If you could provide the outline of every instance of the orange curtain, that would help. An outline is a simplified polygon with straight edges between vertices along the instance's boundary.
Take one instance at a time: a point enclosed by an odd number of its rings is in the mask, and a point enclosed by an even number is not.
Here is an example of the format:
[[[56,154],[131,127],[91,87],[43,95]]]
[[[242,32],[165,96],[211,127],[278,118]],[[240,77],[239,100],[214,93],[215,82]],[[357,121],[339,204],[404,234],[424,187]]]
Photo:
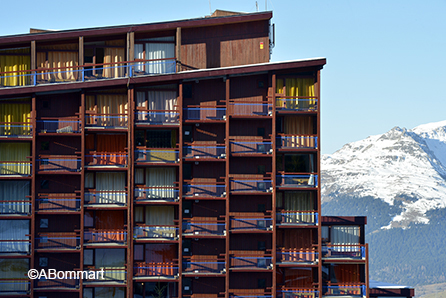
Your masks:
[[[98,160],[98,164],[126,164],[125,146],[126,147],[126,135],[97,135],[97,151],[98,155],[99,154],[103,156]]]

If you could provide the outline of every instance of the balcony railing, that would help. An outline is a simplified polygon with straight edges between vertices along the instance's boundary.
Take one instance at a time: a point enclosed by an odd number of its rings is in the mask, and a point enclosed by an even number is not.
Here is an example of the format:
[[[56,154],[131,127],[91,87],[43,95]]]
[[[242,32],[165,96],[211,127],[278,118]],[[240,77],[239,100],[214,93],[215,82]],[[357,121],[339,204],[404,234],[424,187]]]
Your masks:
[[[318,176],[315,174],[282,174],[276,176],[276,184],[278,187],[295,188],[307,188],[318,187]]]
[[[28,279],[13,279],[1,278],[0,281],[0,295],[4,295],[7,293],[11,293],[11,295],[20,294],[26,295],[29,290],[30,286],[30,280]],[[26,272],[23,273],[26,274]]]
[[[153,225],[149,226],[138,226],[134,227],[134,236],[136,239],[145,238],[153,238],[172,239],[176,239],[178,235],[178,230],[179,230],[177,226],[162,225],[156,226],[158,225]]]
[[[183,154],[185,158],[208,159],[225,158],[226,156],[226,149],[224,145],[206,144],[192,144],[183,147]]]
[[[187,184],[183,184],[183,196],[190,197],[190,196],[199,198],[202,197],[226,197],[226,187],[225,183],[213,182],[215,183],[197,182],[191,182]]]
[[[85,161],[87,166],[126,166],[128,163],[128,156],[126,153],[118,152],[115,153],[111,152],[99,152],[95,153],[90,153],[89,155],[85,155],[86,160]]]
[[[312,289],[305,289],[295,288],[297,289],[289,288],[285,288],[278,291],[277,296],[279,298],[318,298],[319,296],[319,291]]]
[[[323,295],[326,296],[366,296],[366,286],[363,284],[352,284],[347,283],[343,284],[338,284],[326,286],[323,286]]]
[[[232,298],[272,298],[274,297],[270,291],[271,290],[263,289],[229,289],[229,297]]]
[[[176,201],[179,197],[179,191],[178,187],[171,186],[167,186],[163,187],[159,186],[160,187],[153,187],[135,188],[135,195],[136,201],[145,201],[143,200],[152,201],[162,200],[165,201]]]
[[[101,114],[95,113],[97,114],[91,114],[86,116],[86,127],[90,128],[95,127],[115,128],[116,127],[121,128],[119,127],[124,127],[124,128],[128,126],[128,118],[127,114]]]
[[[271,269],[272,260],[272,256],[232,256],[230,257],[231,263],[231,269]]]
[[[300,96],[298,97],[281,97],[276,99],[276,110],[293,111],[310,111],[314,112],[318,110],[318,101],[317,97],[304,97]]]
[[[31,162],[27,161],[0,161],[0,175],[12,175],[29,176],[31,173]]]
[[[196,273],[201,274],[212,273],[216,274],[217,273],[223,273],[225,268],[225,264],[224,260],[219,261],[219,260],[212,259],[206,260],[204,257],[203,259],[183,262],[183,273]]]
[[[317,136],[305,135],[292,135],[288,134],[286,135],[284,134],[277,137],[277,148],[280,149],[317,149],[318,147],[318,140]]]
[[[76,156],[58,155],[53,155],[49,156],[43,156],[39,159],[37,159],[38,171],[51,172],[76,172],[80,171],[81,165],[81,159]]]
[[[7,198],[3,198],[0,202],[0,214],[4,214],[9,215],[13,214],[26,215],[30,214],[31,210],[31,204],[30,199],[26,198],[21,200],[11,200]]]
[[[98,229],[96,230],[92,230],[84,232],[84,241],[88,243],[109,243],[122,244],[126,242],[127,240],[127,231],[122,229]]]
[[[44,133],[81,133],[81,121],[77,118],[70,119],[68,118],[64,118],[60,119],[56,118],[49,118],[47,119],[37,120],[37,132]]]
[[[318,213],[314,211],[281,211],[283,212],[278,212],[276,216],[277,222],[278,224],[283,225],[317,225],[318,223]]]
[[[0,239],[0,253],[28,253],[30,250],[31,245],[31,241],[29,239],[19,240],[10,240]]]
[[[129,61],[94,64],[89,64],[77,66],[71,66],[52,68],[43,68],[24,70],[20,70],[4,72],[0,72],[0,82],[11,82],[2,86],[5,87],[23,86],[30,85],[34,86],[42,84],[52,84],[72,82],[82,82],[121,78],[149,75],[175,73],[176,67],[176,58],[164,58],[162,59],[152,59],[148,60],[138,59],[134,61]]]
[[[80,209],[80,203],[81,201],[80,196],[73,193],[39,193],[36,202],[36,211],[55,211],[53,212],[62,211],[60,212],[69,211],[76,211]]]
[[[322,258],[339,259],[366,259],[366,246],[358,244],[333,244],[331,245],[324,245],[322,248]]]
[[[184,110],[184,120],[197,120],[201,121],[210,120],[225,120],[226,118],[226,107],[224,106],[205,106],[193,105],[185,107]]]
[[[149,263],[135,262],[134,271],[134,277],[159,277],[172,278],[177,276],[179,268],[177,263],[171,262],[156,263],[154,262]]]
[[[169,125],[175,124],[179,124],[179,117],[180,113],[175,110],[151,110],[149,111],[142,111],[136,112],[135,123],[138,124],[162,125],[171,124]]]
[[[277,251],[277,261],[281,263],[313,263],[317,262],[318,258],[318,252],[311,249],[301,249],[298,248],[294,249],[282,249],[279,251]]]
[[[93,268],[83,269],[85,270],[92,271],[96,273],[94,275],[95,279],[91,279],[89,274],[89,279],[84,279],[83,282],[106,282],[104,283],[111,282],[118,282],[125,283],[126,281],[127,276],[127,272],[125,267],[105,267],[101,268]],[[102,271],[103,269],[103,274],[97,271]]]
[[[187,221],[183,221],[183,234],[188,234],[198,236],[196,235],[205,236],[220,236],[225,235],[226,231],[226,227],[225,223],[213,222],[203,222]]]
[[[267,217],[242,217],[240,218],[231,218],[230,225],[231,223],[231,230],[234,231],[262,231],[271,230],[272,228],[272,219]]]
[[[239,101],[235,102],[229,102],[229,114],[232,116],[272,116],[272,103],[268,102],[242,102]]]
[[[231,192],[246,192],[250,193],[255,192],[271,192],[272,190],[272,180],[268,179],[253,179],[248,178],[246,179],[234,179],[230,181],[231,188]]]
[[[34,288],[40,289],[61,288],[74,289],[78,287],[79,285],[79,280],[74,278],[58,279],[46,279],[42,278],[42,279],[35,280]],[[77,272],[74,270],[69,270],[75,272]],[[48,271],[47,274],[48,276]]]
[[[0,122],[0,136],[16,137],[31,136],[32,134],[32,124],[27,122]]]
[[[231,140],[230,142],[231,154],[268,154],[272,153],[272,142],[268,140],[260,141],[252,141],[246,140]]]
[[[127,192],[125,191],[93,191],[95,192],[89,191],[91,192],[87,192],[86,191],[84,200],[85,204],[101,204],[99,205],[111,204],[126,205],[127,203]]]
[[[39,233],[35,239],[36,243],[36,249],[73,249],[80,248],[80,237],[78,233],[68,232],[55,232],[53,233]]]
[[[175,163],[179,162],[179,151],[175,149],[153,148],[154,149],[136,150],[135,149],[136,162],[167,163]]]

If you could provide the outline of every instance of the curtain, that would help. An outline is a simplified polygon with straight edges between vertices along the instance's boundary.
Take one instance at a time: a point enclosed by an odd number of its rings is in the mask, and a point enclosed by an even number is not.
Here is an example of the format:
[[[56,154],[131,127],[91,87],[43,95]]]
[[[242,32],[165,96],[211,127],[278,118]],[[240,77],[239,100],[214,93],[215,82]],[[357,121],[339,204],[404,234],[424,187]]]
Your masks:
[[[105,48],[104,51],[104,63],[122,62],[125,61],[124,56],[125,56],[125,52],[124,48]],[[121,63],[116,63],[118,64],[114,64],[104,65],[104,67],[103,76],[109,78],[115,78],[124,77],[126,64]]]
[[[28,291],[29,285],[29,280],[27,277],[27,272],[29,269],[29,259],[0,259],[0,292],[24,292]]]
[[[30,147],[31,143],[0,143],[0,174],[7,175],[30,175],[30,165],[28,157],[31,153]],[[23,161],[25,163],[19,163]]]
[[[337,251],[350,252],[354,252],[359,250],[359,247],[355,246],[351,247],[341,246],[334,246],[336,245],[355,245],[359,244],[359,240],[360,232],[359,226],[331,226],[331,241],[333,245],[334,245],[333,249]]]
[[[314,85],[314,78],[286,78],[284,83],[284,79],[277,79],[276,84],[276,93],[278,93],[288,97],[311,97],[315,96]],[[311,105],[315,104],[315,99],[310,99],[308,100],[304,98],[300,99],[295,98],[293,99],[287,99],[287,100],[278,98],[276,101],[276,106],[287,109],[308,109]],[[284,95],[284,89],[286,90]]]
[[[31,126],[30,122],[31,122],[31,106],[30,104],[16,104],[4,103],[0,105],[0,122],[5,122],[8,124],[0,124],[0,135],[29,135]]]
[[[145,214],[145,223],[148,225],[174,225],[174,207],[172,206],[149,206],[151,207],[146,207]]]
[[[37,64],[38,68],[62,68],[60,69],[54,69],[46,71],[41,71],[41,75],[40,79],[52,81],[76,81],[78,77],[78,68],[64,68],[62,67],[78,66],[79,64],[78,60],[79,54],[77,50],[75,51],[57,51],[41,52],[37,53]]]
[[[168,199],[174,199],[175,195],[174,188],[176,180],[176,172],[174,168],[146,168],[146,186],[151,188],[147,190],[147,198]],[[169,187],[169,189],[163,189],[160,187]]]
[[[125,280],[125,249],[95,249],[95,268],[98,269],[104,268],[104,280]],[[112,296],[102,296],[105,297],[114,297]]]
[[[96,199],[97,203],[119,203],[126,204],[125,187],[125,173],[96,173],[96,190],[98,198]]]
[[[0,85],[7,86],[22,86],[29,85],[31,80],[30,79],[29,72],[17,72],[23,70],[30,70],[30,55],[28,49],[24,49],[22,50],[11,50],[5,51],[9,54],[13,54],[15,53],[19,54],[23,53],[23,55],[2,55],[0,52],[0,72],[6,72],[15,71],[12,73],[4,74],[0,75]]]
[[[28,235],[30,234],[29,220],[0,220],[0,252],[29,252],[30,244],[28,241],[30,240]],[[7,239],[9,241],[3,241]]]
[[[285,192],[284,199],[284,207],[285,211],[295,211],[289,213],[285,212],[284,219],[284,223],[315,223],[315,216],[314,212],[301,212],[304,211],[314,211],[314,200],[312,194],[308,192]]]
[[[149,42],[142,44],[135,44],[135,59],[154,60],[159,59],[172,58],[168,60],[150,61],[151,62],[138,63],[136,70],[139,71],[144,71],[149,74],[156,74],[171,73],[175,72],[175,50],[174,37],[163,37],[159,38],[151,38]]]
[[[25,196],[30,196],[30,182],[26,181],[0,181],[0,213],[5,214],[14,214],[18,213],[22,214],[26,214],[30,212],[30,199]],[[24,201],[22,202],[11,202],[9,201]]]
[[[134,47],[135,48],[134,53],[135,59],[139,59],[144,60],[145,58],[144,48],[144,44],[135,44]],[[144,72],[144,62],[140,62],[135,65],[135,72]]]
[[[86,101],[87,110],[95,113],[100,114],[98,116],[90,117],[88,123],[88,124],[92,125],[105,126],[119,126],[117,127],[127,126],[127,118],[128,106],[127,95],[101,95],[93,96],[89,95],[91,96],[87,96],[87,103]]]
[[[96,160],[96,164],[107,165],[125,165],[127,162],[127,157],[125,148],[126,146],[126,135],[104,135],[98,134],[97,137]]]
[[[149,111],[153,111],[152,113],[146,114],[138,114],[138,120],[143,121],[155,122],[162,123],[175,123],[178,121],[176,112],[177,96],[176,91],[149,91],[147,92],[137,92],[137,107],[143,108]]]

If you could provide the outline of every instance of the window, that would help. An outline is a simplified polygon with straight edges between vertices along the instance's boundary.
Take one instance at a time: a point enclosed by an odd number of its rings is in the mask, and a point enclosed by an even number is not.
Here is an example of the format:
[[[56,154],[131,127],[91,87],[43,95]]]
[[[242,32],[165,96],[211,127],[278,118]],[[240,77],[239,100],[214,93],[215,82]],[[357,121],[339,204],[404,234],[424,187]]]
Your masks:
[[[91,266],[95,265],[94,264],[94,251],[91,249],[84,249],[84,265]]]
[[[137,64],[135,68],[135,74],[153,74],[170,73],[175,72],[175,40],[173,36],[169,37],[161,37],[135,41],[135,49],[134,54],[136,60],[156,60],[154,61],[145,61]]]
[[[43,189],[49,189],[49,181],[47,180],[42,180],[40,184],[40,188]]]
[[[49,143],[50,145],[49,141],[42,141],[41,144],[41,149],[42,151],[46,151],[49,150]]]
[[[48,265],[48,258],[44,257],[40,257],[39,260],[39,266],[42,267],[47,267]]]
[[[46,218],[42,218],[44,219],[40,219],[40,223],[39,224],[40,228],[48,228],[49,226],[48,219]]]

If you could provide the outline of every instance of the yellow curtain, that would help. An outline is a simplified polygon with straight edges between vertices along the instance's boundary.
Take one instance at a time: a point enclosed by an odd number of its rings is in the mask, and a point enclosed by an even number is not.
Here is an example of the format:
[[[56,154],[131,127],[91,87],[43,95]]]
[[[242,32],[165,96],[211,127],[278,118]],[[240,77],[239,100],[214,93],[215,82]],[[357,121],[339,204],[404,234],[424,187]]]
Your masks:
[[[92,118],[88,118],[88,124],[96,124],[99,126],[127,126],[127,113],[128,109],[127,96],[125,95],[97,95],[95,101],[95,96],[87,96],[87,110],[100,114],[96,119]]]
[[[17,72],[23,70],[30,70],[30,55],[0,55],[0,72],[7,72],[14,71],[13,73],[1,74],[0,77],[0,85],[7,86],[22,86],[30,84],[30,79],[29,72]],[[14,51],[15,53],[20,52],[18,51]]]
[[[276,84],[276,93],[281,94],[288,97],[315,97],[314,84],[314,78],[287,78],[285,79],[277,79]],[[298,99],[281,99],[279,96],[276,102],[276,106],[288,109],[307,109],[315,104],[315,100],[313,98],[309,99],[304,98]]]
[[[47,53],[43,52],[37,53],[37,62],[38,68],[58,68],[72,66],[78,66],[78,52],[65,52],[51,51]],[[77,80],[78,76],[77,68],[71,68],[67,69],[57,69],[46,71],[41,72],[42,76],[38,78],[45,80],[56,81],[73,81]],[[46,73],[50,73],[51,74],[43,75]],[[45,57],[48,56],[48,59]]]
[[[5,103],[0,105],[0,122],[5,122],[5,124],[0,124],[0,135],[29,135],[31,126],[24,123],[30,123],[31,104],[15,104]],[[20,128],[16,126],[21,125]]]
[[[104,51],[104,63],[121,62],[125,61],[124,56],[125,53],[124,48],[105,48]],[[125,64],[120,63],[118,64],[114,64],[104,65],[104,67],[103,76],[109,78],[114,78],[123,77],[125,72],[124,70],[125,68]]]
[[[0,143],[0,174],[5,175],[30,175],[30,165],[28,157],[31,153],[30,147],[31,149],[30,143]],[[20,163],[25,162],[27,163]]]

